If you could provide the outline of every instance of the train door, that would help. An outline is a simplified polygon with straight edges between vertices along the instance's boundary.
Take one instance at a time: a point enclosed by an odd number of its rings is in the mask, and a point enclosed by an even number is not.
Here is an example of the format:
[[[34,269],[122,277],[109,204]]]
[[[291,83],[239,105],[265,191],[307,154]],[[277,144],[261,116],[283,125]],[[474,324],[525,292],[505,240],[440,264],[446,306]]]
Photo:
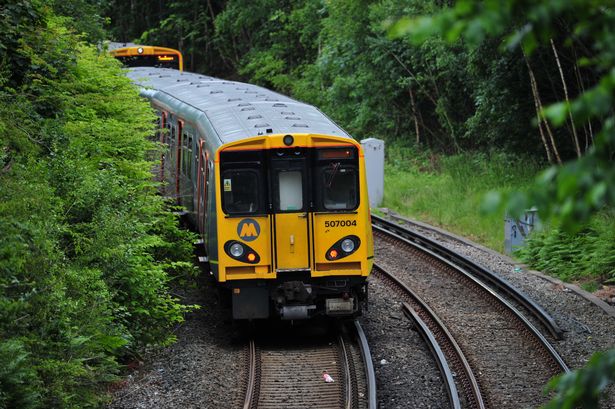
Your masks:
[[[274,208],[276,269],[280,271],[287,270],[310,270],[310,245],[308,223],[308,207],[309,203],[308,194],[308,170],[306,153],[305,149],[280,149],[273,153],[270,160],[270,178],[272,184],[271,188]]]

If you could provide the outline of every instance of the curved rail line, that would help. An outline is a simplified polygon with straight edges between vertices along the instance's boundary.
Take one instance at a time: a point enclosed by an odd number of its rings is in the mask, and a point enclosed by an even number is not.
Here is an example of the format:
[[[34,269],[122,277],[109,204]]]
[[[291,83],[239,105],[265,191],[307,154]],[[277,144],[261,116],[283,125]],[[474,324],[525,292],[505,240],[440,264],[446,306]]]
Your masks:
[[[393,239],[400,243],[408,246],[421,252],[429,255],[433,258],[448,266],[454,271],[482,290],[482,293],[489,295],[496,304],[500,305],[510,312],[525,328],[532,337],[552,359],[560,372],[569,372],[570,370],[559,354],[542,334],[521,312],[498,293],[465,269],[458,266],[451,260],[427,248],[416,242],[407,239],[393,232],[374,225],[374,234],[386,238]]]
[[[366,336],[358,320],[354,320],[354,324],[358,339],[360,350],[365,367],[365,371],[367,387],[367,405],[369,409],[377,409],[377,395],[375,370],[373,364],[373,362]]]
[[[372,224],[378,228],[394,234],[423,249],[427,249],[461,268],[477,278],[504,293],[508,297],[514,300],[525,308],[534,317],[541,323],[554,338],[559,340],[563,339],[563,331],[557,324],[552,316],[530,298],[507,281],[486,268],[432,240],[395,223],[378,216],[372,214]]]
[[[255,340],[250,340],[247,349],[247,381],[243,405],[243,409],[264,408],[314,407],[337,407],[345,409],[358,408],[377,409],[375,374],[366,338],[358,321],[354,321],[354,326],[347,331],[342,331],[333,342],[310,345],[297,349],[294,345],[276,348],[258,347]],[[328,374],[333,377],[334,383],[325,383],[320,372],[326,367]]]
[[[463,399],[468,407],[482,409],[486,408],[479,384],[470,365],[463,352],[448,329],[435,313],[415,292],[393,275],[379,266],[374,264],[372,275],[381,279],[403,297],[406,311],[410,313],[418,324],[418,328],[423,335],[433,353],[442,374],[452,408],[457,408],[461,406],[460,398],[447,362],[450,362],[456,374],[457,381],[463,393]]]
[[[429,329],[428,325],[422,320],[416,311],[408,304],[404,302],[402,305],[405,314],[414,321],[425,341],[428,345],[436,361],[440,371],[444,379],[447,390],[447,394],[449,398],[451,409],[461,409],[461,403],[454,380],[454,375],[449,366],[444,353],[440,347],[434,335]]]

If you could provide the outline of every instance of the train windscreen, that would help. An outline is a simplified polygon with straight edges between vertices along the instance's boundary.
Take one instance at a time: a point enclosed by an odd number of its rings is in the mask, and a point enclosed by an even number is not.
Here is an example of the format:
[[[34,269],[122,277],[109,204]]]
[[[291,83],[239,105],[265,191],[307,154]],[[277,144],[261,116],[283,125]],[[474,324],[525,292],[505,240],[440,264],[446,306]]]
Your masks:
[[[357,151],[355,147],[349,148],[325,149],[318,151],[317,158],[316,175],[316,186],[318,201],[318,205],[320,211],[346,211],[356,209],[359,205],[359,185]]]
[[[148,55],[126,56],[120,56],[116,57],[125,67],[140,67],[147,66],[163,68],[179,69],[179,60],[178,56],[170,54],[166,54],[164,55]]]
[[[232,215],[250,215],[266,213],[265,206],[266,186],[265,188],[266,179],[263,172],[264,156],[264,151],[230,151],[232,152],[221,152],[221,160],[222,207],[225,213]]]

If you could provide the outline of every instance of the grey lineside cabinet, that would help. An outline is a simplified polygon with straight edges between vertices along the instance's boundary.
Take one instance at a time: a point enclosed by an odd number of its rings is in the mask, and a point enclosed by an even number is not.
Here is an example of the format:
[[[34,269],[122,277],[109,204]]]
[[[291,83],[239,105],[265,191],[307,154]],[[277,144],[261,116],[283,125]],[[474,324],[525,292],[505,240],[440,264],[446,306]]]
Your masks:
[[[384,186],[384,170],[385,148],[384,141],[373,138],[368,138],[360,141],[364,151],[367,178],[369,201],[371,207],[377,207],[381,205],[383,200]]]

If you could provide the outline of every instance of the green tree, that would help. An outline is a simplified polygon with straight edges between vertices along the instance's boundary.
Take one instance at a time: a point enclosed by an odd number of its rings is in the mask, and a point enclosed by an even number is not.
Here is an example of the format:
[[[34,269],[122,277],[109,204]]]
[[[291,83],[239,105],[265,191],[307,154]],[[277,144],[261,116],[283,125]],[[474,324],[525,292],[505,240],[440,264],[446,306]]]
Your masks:
[[[517,194],[507,200],[511,210],[518,213],[533,205],[537,205],[543,216],[556,218],[567,228],[574,228],[587,221],[592,214],[606,206],[612,207],[615,202],[615,169],[613,162],[615,147],[615,116],[612,109],[615,86],[615,33],[611,29],[615,20],[615,10],[598,1],[550,1],[530,2],[518,0],[478,2],[461,1],[432,15],[410,17],[399,20],[390,30],[394,36],[406,35],[417,44],[437,33],[451,42],[462,39],[470,46],[477,47],[489,38],[501,39],[501,48],[505,50],[520,49],[527,63],[529,54],[541,52],[540,46],[555,49],[553,38],[563,38],[562,44],[570,49],[571,55],[577,55],[576,67],[592,68],[594,82],[586,87],[582,85],[580,95],[545,107],[541,104],[537,106],[540,130],[550,131],[549,125],[562,128],[568,120],[579,132],[588,124],[596,130],[591,136],[592,144],[579,158],[564,165],[550,168],[537,179],[536,188],[527,194]],[[504,202],[496,194],[489,198],[488,207],[495,207]],[[546,151],[555,153],[556,144],[552,143]],[[575,46],[585,51],[578,55]],[[549,138],[544,137],[545,146],[549,145]],[[528,63],[530,78],[533,71]]]

